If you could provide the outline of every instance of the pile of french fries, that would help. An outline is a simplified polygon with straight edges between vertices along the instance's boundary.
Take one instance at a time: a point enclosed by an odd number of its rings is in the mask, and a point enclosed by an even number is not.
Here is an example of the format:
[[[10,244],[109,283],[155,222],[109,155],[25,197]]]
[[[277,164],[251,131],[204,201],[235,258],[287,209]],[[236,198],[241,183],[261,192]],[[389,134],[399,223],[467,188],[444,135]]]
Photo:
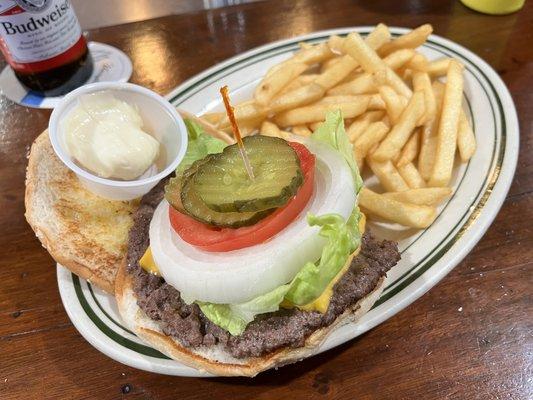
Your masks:
[[[332,36],[325,42],[313,45],[302,43],[300,49],[289,59],[272,67],[257,87],[253,99],[235,106],[235,115],[243,135],[260,134],[290,139],[291,134],[307,136],[323,121],[327,112],[340,109],[344,119],[346,131],[352,144],[355,158],[360,169],[369,168],[378,179],[384,191],[380,194],[365,188],[361,192],[358,205],[372,218],[400,224],[407,227],[426,228],[433,222],[437,214],[436,206],[452,194],[450,183],[456,152],[463,163],[471,159],[476,147],[474,133],[462,107],[463,83],[463,65],[458,61],[448,57],[431,62],[415,49],[425,43],[432,30],[431,25],[424,25],[392,40],[386,24],[380,24],[365,38],[354,32],[344,37]],[[205,128],[228,141],[232,141],[230,123],[225,113],[208,113],[198,120]]]

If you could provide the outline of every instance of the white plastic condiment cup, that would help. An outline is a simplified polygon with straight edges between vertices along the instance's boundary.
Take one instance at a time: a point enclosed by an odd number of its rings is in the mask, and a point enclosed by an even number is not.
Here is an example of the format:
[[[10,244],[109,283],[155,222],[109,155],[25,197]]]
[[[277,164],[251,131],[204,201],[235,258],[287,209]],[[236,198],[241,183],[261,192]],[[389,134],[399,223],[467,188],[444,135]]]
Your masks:
[[[71,170],[75,173],[85,188],[102,197],[114,200],[129,200],[140,197],[148,192],[163,178],[170,174],[181,162],[186,152],[188,140],[187,130],[183,120],[172,105],[165,99],[156,93],[144,87],[129,83],[111,82],[99,82],[82,86],[66,95],[58,106],[52,112],[49,123],[49,137],[54,150],[59,159]],[[159,164],[165,166],[158,170],[154,165],[138,179],[125,181],[102,178],[86,170],[74,162],[68,151],[62,126],[61,121],[78,103],[79,96],[98,92],[106,92],[136,107],[142,118],[144,124],[142,128],[160,142],[160,156],[165,161]]]

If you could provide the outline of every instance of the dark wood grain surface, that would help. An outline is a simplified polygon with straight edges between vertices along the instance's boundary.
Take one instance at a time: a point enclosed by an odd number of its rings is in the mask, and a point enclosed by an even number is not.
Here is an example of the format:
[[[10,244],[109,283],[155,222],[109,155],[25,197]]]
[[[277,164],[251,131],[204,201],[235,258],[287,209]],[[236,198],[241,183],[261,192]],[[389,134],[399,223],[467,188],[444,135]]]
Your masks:
[[[529,1],[520,13],[497,17],[472,12],[456,1],[388,1],[323,1],[301,0],[297,1],[270,1],[184,15],[172,16],[91,31],[89,38],[119,47],[131,57],[135,69],[131,80],[165,94],[187,78],[233,55],[262,44],[322,29],[379,23],[412,27],[428,22],[433,24],[436,33],[449,38],[477,53],[496,69],[510,89],[518,110],[521,130],[520,155],[515,179],[501,212],[484,237],[469,255],[433,289],[406,309],[365,335],[340,347],[304,362],[265,373],[254,379],[193,379],[162,376],[133,369],[115,362],[95,349],[83,339],[70,322],[62,306],[57,287],[54,261],[41,246],[24,219],[24,179],[28,150],[34,138],[47,126],[49,111],[23,108],[0,96],[0,384],[0,399],[157,399],[250,398],[273,399],[351,398],[362,399],[530,399],[533,395],[533,233],[533,2]]]

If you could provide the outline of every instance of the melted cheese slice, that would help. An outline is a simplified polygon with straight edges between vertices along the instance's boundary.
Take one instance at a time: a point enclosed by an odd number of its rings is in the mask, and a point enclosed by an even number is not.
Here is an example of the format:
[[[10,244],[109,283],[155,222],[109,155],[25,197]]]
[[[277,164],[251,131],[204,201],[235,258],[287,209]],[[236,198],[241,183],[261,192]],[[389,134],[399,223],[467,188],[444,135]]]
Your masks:
[[[155,275],[160,276],[159,270],[153,258],[151,249],[149,246],[139,261],[139,265],[146,271],[150,273]]]
[[[306,311],[318,311],[322,313],[326,312],[329,306],[330,301],[333,294],[333,288],[334,286],[348,270],[354,257],[359,253],[360,247],[355,252],[350,255],[346,263],[342,269],[338,273],[328,285],[322,294],[318,298],[311,302],[302,306],[296,306],[299,308]]]

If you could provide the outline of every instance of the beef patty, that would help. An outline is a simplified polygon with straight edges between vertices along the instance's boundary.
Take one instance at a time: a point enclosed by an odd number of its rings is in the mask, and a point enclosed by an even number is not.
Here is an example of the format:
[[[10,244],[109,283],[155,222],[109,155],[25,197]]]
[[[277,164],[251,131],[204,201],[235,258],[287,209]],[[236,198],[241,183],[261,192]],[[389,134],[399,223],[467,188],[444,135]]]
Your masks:
[[[353,260],[349,269],[335,285],[329,307],[326,313],[293,309],[283,309],[276,312],[261,315],[248,325],[244,332],[238,336],[233,336],[207,319],[196,304],[187,305],[181,298],[179,291],[168,284],[161,278],[145,272],[139,265],[139,260],[149,245],[149,225],[155,209],[163,197],[165,180],[142,198],[140,206],[134,217],[134,223],[130,231],[127,254],[127,271],[133,279],[133,287],[139,307],[152,319],[158,322],[163,332],[176,339],[185,347],[210,346],[221,343],[231,355],[237,358],[261,356],[282,347],[300,347],[304,345],[306,338],[318,329],[329,325],[350,306],[371,292],[376,286],[379,280],[401,258],[395,242],[388,241],[377,241],[368,231],[363,235],[360,253]]]

